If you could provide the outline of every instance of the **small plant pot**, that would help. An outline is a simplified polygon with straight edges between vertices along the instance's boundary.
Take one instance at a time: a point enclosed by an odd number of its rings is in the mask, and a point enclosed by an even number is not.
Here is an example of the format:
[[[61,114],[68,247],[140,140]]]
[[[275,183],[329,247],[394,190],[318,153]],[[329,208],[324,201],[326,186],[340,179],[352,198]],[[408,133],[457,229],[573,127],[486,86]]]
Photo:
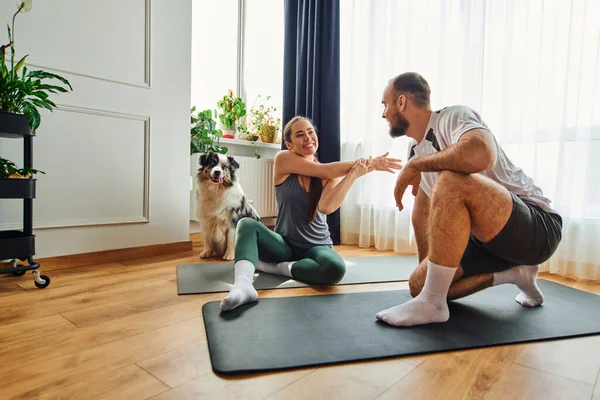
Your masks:
[[[4,178],[0,177],[0,198],[5,199],[27,199],[25,198],[32,199],[36,197],[36,179],[27,179],[23,178],[19,179],[9,178]]]
[[[28,179],[32,176],[30,175],[32,174],[28,173],[24,175],[19,174],[21,173],[15,172],[7,177],[7,178],[12,179]]]
[[[239,137],[239,139],[249,141],[257,141],[259,140],[259,136],[256,134],[249,133],[242,136],[241,134]]]
[[[277,137],[277,127],[273,126],[263,126],[259,133],[262,142],[269,143],[273,143],[276,141]]]
[[[223,124],[224,123],[219,123],[219,128],[222,132],[222,138],[230,139],[234,139],[235,137],[236,131],[235,127],[229,127]]]

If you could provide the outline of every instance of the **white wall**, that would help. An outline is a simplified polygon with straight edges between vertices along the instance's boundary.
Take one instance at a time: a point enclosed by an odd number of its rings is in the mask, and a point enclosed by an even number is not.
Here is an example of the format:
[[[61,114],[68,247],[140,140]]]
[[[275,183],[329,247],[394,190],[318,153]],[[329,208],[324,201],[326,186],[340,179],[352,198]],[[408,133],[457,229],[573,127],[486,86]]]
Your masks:
[[[18,15],[15,28],[17,55],[30,54],[30,68],[44,68],[70,79],[74,92],[53,98],[60,107],[52,113],[44,112],[34,143],[34,167],[47,172],[38,176],[37,198],[34,202],[34,227],[36,236],[36,257],[54,256],[189,240],[189,128],[192,0],[158,0],[105,0],[101,2],[89,0],[54,0],[50,1],[34,1],[32,11]],[[0,230],[20,228],[22,219],[21,200],[0,200]],[[22,141],[0,139],[0,155],[22,164]],[[16,1],[5,1],[0,4],[1,23],[9,23],[16,6]]]

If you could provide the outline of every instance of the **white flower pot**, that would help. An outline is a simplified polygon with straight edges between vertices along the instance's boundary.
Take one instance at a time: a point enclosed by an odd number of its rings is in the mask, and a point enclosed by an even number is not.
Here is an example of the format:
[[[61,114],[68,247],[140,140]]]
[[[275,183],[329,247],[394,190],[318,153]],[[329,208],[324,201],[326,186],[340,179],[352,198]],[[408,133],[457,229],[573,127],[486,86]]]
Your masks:
[[[223,124],[220,121],[217,128],[221,130],[223,134],[223,136],[221,137],[225,138],[234,139],[236,135],[236,128],[234,127],[228,127]]]

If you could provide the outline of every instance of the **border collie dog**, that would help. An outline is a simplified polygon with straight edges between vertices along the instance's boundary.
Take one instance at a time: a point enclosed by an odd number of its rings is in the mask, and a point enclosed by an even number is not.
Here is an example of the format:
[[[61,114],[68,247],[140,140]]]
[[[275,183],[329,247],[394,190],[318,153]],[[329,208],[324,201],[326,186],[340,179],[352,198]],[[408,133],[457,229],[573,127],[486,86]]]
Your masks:
[[[201,258],[208,258],[221,255],[224,260],[234,260],[234,254],[236,227],[239,220],[244,217],[250,217],[260,222],[260,217],[250,201],[245,195],[237,179],[236,173],[240,166],[233,157],[211,152],[212,153],[201,154],[199,160],[199,167],[197,175],[198,189],[196,193],[196,200],[197,208],[196,215],[202,226],[204,248],[200,255]]]

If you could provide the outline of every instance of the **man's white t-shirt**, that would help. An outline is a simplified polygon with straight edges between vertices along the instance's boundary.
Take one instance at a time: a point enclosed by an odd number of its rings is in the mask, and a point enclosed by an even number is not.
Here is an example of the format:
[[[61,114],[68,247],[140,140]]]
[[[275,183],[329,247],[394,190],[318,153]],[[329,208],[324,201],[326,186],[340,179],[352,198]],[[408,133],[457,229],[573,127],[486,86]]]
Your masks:
[[[455,144],[464,133],[475,128],[483,129],[492,132],[481,118],[477,112],[468,107],[461,105],[454,105],[432,112],[424,139],[418,144],[413,138],[409,145],[409,159],[416,157],[432,154],[445,149]],[[523,170],[512,163],[494,137],[497,149],[497,162],[493,167],[479,173],[500,184],[516,195],[524,200],[537,205],[548,212],[557,213],[550,206],[550,200],[543,196],[543,192]],[[420,187],[431,198],[432,189],[439,172],[423,172]]]

